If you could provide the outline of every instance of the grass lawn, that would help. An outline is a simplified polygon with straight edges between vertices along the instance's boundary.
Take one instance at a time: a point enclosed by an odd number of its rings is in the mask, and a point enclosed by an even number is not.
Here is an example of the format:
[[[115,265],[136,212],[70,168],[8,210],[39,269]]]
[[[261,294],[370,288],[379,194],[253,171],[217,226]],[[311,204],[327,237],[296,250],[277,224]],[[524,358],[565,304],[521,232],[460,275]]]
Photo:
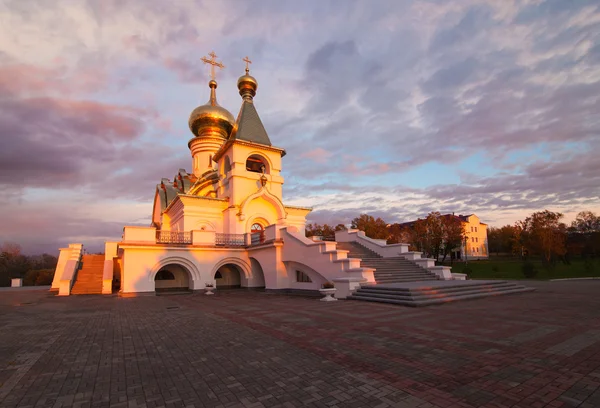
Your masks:
[[[480,260],[470,261],[466,264],[463,262],[454,262],[452,272],[467,273],[470,279],[526,279],[522,271],[523,262],[520,258],[500,257],[492,257],[488,260]],[[586,277],[600,277],[600,259],[589,259],[587,262],[581,259],[572,260],[568,265],[561,262],[557,263],[553,268],[548,269],[543,266],[541,260],[535,259],[529,259],[534,265],[537,271],[537,274],[534,279],[552,279]],[[447,261],[445,264],[450,265]]]

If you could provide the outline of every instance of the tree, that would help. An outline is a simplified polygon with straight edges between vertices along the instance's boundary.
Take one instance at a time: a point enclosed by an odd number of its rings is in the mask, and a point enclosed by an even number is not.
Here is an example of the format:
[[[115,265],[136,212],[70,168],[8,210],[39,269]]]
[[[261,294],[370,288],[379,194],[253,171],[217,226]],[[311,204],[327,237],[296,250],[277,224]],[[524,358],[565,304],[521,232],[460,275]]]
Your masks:
[[[456,248],[461,246],[466,237],[464,225],[460,218],[453,215],[447,215],[442,217],[442,226],[443,246],[442,244],[443,257],[442,262],[444,262],[448,254],[452,252]]]
[[[577,232],[582,233],[587,233],[600,232],[600,217],[595,215],[592,211],[582,211],[577,214],[576,219],[572,223],[571,227]]]
[[[492,227],[488,230],[488,244],[490,253],[494,252],[498,255],[500,253],[509,253],[514,252],[515,240],[518,233],[515,226],[511,225],[506,225],[500,228]],[[517,244],[518,251],[520,254],[520,246]]]
[[[388,226],[388,244],[405,243],[409,243],[409,246],[413,245],[413,237],[412,230],[409,226],[395,223]],[[411,250],[416,250],[414,247]]]
[[[362,214],[358,217],[353,219],[351,223],[351,228],[360,230],[365,232],[365,235],[370,238],[377,239],[388,239],[388,234],[387,225],[385,221],[380,218],[374,219],[376,218],[366,214]]]
[[[317,236],[322,236],[322,230],[323,232],[322,226],[316,223],[311,223],[306,226],[305,231],[305,235],[306,237]]]
[[[409,242],[413,248],[423,253],[428,257],[432,257],[439,261],[439,255],[443,252],[444,236],[444,223],[443,218],[439,212],[432,212],[424,219],[419,219],[413,223],[410,229]]]
[[[320,236],[326,238],[330,238],[335,236],[335,232],[345,228],[344,224],[338,224],[335,228],[327,224],[321,225],[316,223],[314,224],[308,224],[305,229],[305,236],[307,237],[316,236]]]
[[[561,213],[544,210],[545,211],[535,212],[524,220],[518,223],[521,228],[521,241],[526,249],[533,254],[541,256],[543,261],[547,264],[554,262],[557,256],[563,256],[566,252],[566,225],[560,221],[564,214]]]
[[[585,256],[595,256],[600,254],[600,217],[589,211],[583,211],[577,214],[576,219],[572,222],[571,226],[568,230],[567,245],[569,254],[573,254]]]
[[[0,285],[5,286],[9,286],[11,278],[22,278],[31,267],[31,263],[27,257],[21,254],[21,246],[12,242],[4,242],[2,246],[0,246]]]

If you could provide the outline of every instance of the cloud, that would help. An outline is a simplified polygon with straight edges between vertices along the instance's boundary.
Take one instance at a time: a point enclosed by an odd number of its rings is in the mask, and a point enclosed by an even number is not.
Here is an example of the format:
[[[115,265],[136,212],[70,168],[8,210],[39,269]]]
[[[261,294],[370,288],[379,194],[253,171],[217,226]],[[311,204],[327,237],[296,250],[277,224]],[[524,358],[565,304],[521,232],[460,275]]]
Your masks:
[[[322,148],[316,148],[314,149],[302,154],[300,157],[305,158],[307,158],[317,163],[323,163],[327,161],[332,155],[333,154],[327,151]]]
[[[414,219],[433,210],[477,213],[492,222],[503,222],[546,206],[566,211],[598,208],[598,171],[593,154],[599,146],[600,42],[600,10],[597,2],[464,0],[460,1],[382,1],[377,8],[366,2],[191,2],[165,5],[162,1],[51,3],[10,1],[0,12],[0,182],[8,192],[0,200],[13,212],[25,203],[32,215],[38,207],[40,224],[44,214],[61,221],[40,233],[48,245],[58,245],[51,230],[63,224],[73,226],[59,232],[62,236],[77,238],[76,228],[87,218],[65,203],[76,202],[83,209],[93,202],[125,215],[113,224],[112,215],[99,212],[86,225],[86,240],[100,242],[122,223],[137,222],[147,216],[154,187],[161,177],[172,177],[179,168],[189,168],[187,116],[194,107],[208,99],[208,87],[195,84],[208,79],[200,57],[214,49],[227,67],[219,76],[219,102],[235,114],[241,104],[234,81],[243,71],[242,57],[248,55],[254,62],[250,69],[259,82],[256,106],[273,143],[288,150],[284,162],[284,201],[316,207],[310,216],[328,223],[347,222],[362,212],[372,212],[390,222]],[[44,207],[48,193],[56,194],[72,217]],[[439,180],[447,178],[461,183],[440,186]]]

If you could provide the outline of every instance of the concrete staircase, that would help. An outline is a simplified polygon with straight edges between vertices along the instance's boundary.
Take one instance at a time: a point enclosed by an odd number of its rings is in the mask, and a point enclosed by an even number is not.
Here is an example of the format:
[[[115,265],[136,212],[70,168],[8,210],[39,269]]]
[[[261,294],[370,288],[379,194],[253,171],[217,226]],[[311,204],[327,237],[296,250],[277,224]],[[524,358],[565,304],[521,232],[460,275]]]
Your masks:
[[[336,248],[351,251],[347,254],[349,258],[361,258],[361,267],[375,268],[374,276],[377,284],[390,283],[413,282],[438,280],[437,276],[407,259],[400,256],[383,258],[376,253],[361,245],[355,242],[338,242]]]
[[[444,281],[385,284],[363,286],[351,295],[348,299],[396,304],[414,307],[427,306],[462,300],[474,299],[491,296],[521,293],[535,290],[517,284],[513,282],[501,281]]]
[[[71,294],[75,295],[80,294],[102,294],[102,283],[105,255],[82,255],[82,267],[77,273],[76,279],[71,290]]]

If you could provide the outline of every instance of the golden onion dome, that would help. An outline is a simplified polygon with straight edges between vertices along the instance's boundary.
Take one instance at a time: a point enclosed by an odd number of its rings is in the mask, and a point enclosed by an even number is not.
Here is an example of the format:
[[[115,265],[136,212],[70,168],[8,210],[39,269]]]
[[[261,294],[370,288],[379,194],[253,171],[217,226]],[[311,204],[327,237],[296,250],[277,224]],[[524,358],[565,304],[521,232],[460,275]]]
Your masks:
[[[190,115],[188,124],[191,131],[196,137],[210,134],[219,136],[225,139],[228,138],[235,123],[235,119],[231,113],[217,103],[216,93],[217,83],[214,79],[208,83],[211,90],[209,102],[194,109]]]
[[[248,97],[251,99],[255,96],[258,85],[257,80],[249,74],[248,67],[246,70],[246,74],[239,78],[237,84],[240,95],[245,99]]]

